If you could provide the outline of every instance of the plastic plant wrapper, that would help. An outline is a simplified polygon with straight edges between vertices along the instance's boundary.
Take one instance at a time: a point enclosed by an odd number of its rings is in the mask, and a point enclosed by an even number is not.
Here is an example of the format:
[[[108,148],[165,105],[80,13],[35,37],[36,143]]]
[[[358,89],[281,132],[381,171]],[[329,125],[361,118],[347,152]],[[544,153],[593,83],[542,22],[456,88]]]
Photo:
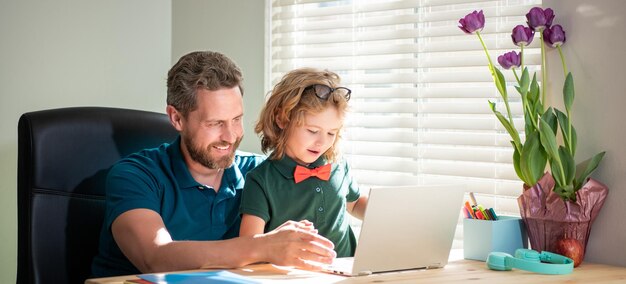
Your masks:
[[[555,252],[557,243],[560,239],[567,238],[577,239],[586,250],[587,243],[592,224],[603,205],[609,189],[603,184],[593,179],[589,178],[582,188],[576,192],[576,202],[565,201],[557,194],[553,190],[555,182],[550,174],[546,173],[535,186],[525,189],[522,195],[517,198],[521,216],[525,224],[530,241],[532,250]]]

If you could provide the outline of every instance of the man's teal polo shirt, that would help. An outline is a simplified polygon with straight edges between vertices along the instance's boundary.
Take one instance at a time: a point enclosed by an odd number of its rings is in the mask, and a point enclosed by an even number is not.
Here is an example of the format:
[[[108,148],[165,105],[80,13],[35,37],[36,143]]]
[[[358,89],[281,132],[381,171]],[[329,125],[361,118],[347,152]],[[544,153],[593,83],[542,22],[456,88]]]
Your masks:
[[[315,177],[310,177],[298,183],[294,183],[294,171],[297,164],[294,160],[285,155],[281,160],[266,160],[253,170],[248,173],[242,199],[240,213],[257,216],[266,222],[265,232],[272,230],[289,220],[297,221],[306,219],[312,222],[319,233],[333,242],[338,257],[353,256],[356,245],[356,239],[349,225],[349,219],[346,215],[346,202],[356,201],[360,195],[358,186],[350,174],[348,164],[343,160],[333,164],[330,179],[325,181]],[[313,168],[326,164],[325,160],[322,157],[308,167]]]
[[[220,188],[217,193],[212,189],[196,182],[190,173],[184,161],[180,148],[180,136],[172,144],[166,143],[157,148],[144,150],[122,159],[111,168],[106,180],[106,208],[103,227],[101,232],[99,254],[95,257],[92,267],[93,276],[98,277],[117,275],[137,274],[139,272],[122,253],[112,237],[111,224],[121,214],[132,209],[143,208],[153,210],[161,216],[173,240],[219,240],[232,238],[238,236],[240,224],[239,207],[246,173],[258,165],[264,160],[263,156],[237,151],[233,165],[224,171]]]

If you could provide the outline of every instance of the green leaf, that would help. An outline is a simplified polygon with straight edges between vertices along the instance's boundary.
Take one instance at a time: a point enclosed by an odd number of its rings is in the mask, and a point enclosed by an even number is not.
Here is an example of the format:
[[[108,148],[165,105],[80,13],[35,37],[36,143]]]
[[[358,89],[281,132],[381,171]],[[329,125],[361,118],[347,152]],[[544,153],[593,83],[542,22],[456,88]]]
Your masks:
[[[603,158],[605,154],[605,151],[604,151],[597,154],[593,157],[590,159],[585,161],[578,166],[583,167],[585,163],[586,165],[585,170],[580,174],[578,176],[575,181],[575,190],[581,189],[580,188],[586,180],[597,167]]]
[[[572,156],[575,156],[577,147],[577,133],[573,125],[571,127],[572,134],[571,132],[571,150]]]
[[[576,192],[573,188],[573,185],[569,184],[564,188],[564,199],[565,201],[569,201],[576,202]]]
[[[565,193],[563,188],[559,186],[555,186],[555,187],[553,191],[557,194],[564,200],[568,199],[567,198],[566,194]]]
[[[524,111],[525,130],[526,133],[529,133],[534,131],[538,131],[538,129],[536,129],[533,123],[534,118],[532,113],[530,113],[526,111]]]
[[[549,124],[542,118],[540,121],[541,124],[540,129],[540,139],[543,146],[548,156],[550,163],[552,174],[557,184],[562,185],[566,184],[564,176],[561,170],[562,164],[558,151],[558,147],[556,141],[556,135],[552,130]]]
[[[575,156],[577,139],[577,135],[575,130],[573,126],[574,125],[570,126],[570,121],[565,113],[555,108],[554,110],[558,119],[558,123],[559,123],[565,146],[568,149],[572,156]],[[571,128],[572,133],[569,133]]]
[[[575,95],[573,77],[571,73],[572,72],[569,72],[566,77],[563,89],[564,100],[564,104],[567,112],[570,113],[574,100]]]
[[[517,175],[524,183],[528,185],[529,184],[528,179],[528,178],[524,176],[520,168],[520,154],[516,146],[513,141],[510,141],[513,146],[514,151],[513,154],[513,163],[515,171]]]
[[[522,73],[519,84],[520,84],[518,91],[522,96],[526,96],[527,93],[530,85],[530,80],[528,71],[527,67],[525,67]]]
[[[506,86],[506,81],[503,75],[499,69],[494,67],[494,71],[496,74],[496,78],[495,76],[494,80],[497,80],[496,85],[496,86],[502,97],[505,101],[509,99],[508,98]]]
[[[558,150],[556,139],[555,135],[550,126],[544,119],[544,116],[540,121],[541,124],[540,129],[540,139],[543,146],[550,159],[559,159]]]
[[[505,128],[513,140],[513,142],[516,148],[520,149],[521,148],[521,144],[519,134],[517,131],[511,124],[500,112],[496,110],[496,104],[490,101],[489,100],[489,104],[492,111],[496,116],[500,122]]]
[[[537,181],[533,181],[532,175],[529,164],[530,163],[528,155],[528,150],[524,150],[528,147],[528,142],[527,142],[523,145],[519,160],[519,165],[520,171],[522,175],[524,178],[522,179],[526,184],[531,186],[535,184],[536,182]]]
[[[535,185],[541,176],[542,176],[546,166],[547,160],[547,156],[541,145],[538,131],[534,131],[527,135],[526,140],[522,148],[520,163],[521,172],[528,180],[527,185]]]
[[[554,134],[556,136],[558,124],[556,116],[554,114],[552,107],[549,107],[543,114],[541,117],[542,120],[545,120]]]
[[[531,103],[528,97],[528,90],[530,83],[530,81],[527,68],[524,68],[521,78],[519,82],[520,87],[516,86],[517,91],[519,92],[522,99],[522,105],[524,117],[525,125],[525,132],[529,133],[536,130],[536,123],[534,119],[534,113],[532,112]]]
[[[530,90],[528,95],[529,103],[530,101],[532,106],[536,105],[536,102],[538,102],[540,91],[539,85],[537,81],[536,74],[537,73],[533,74],[533,78],[530,86]]]
[[[576,200],[576,191],[574,190],[572,185],[568,184],[569,185],[561,186],[556,186],[554,190],[563,200],[575,202]]]
[[[567,115],[558,109],[556,108],[554,108],[554,113],[555,113],[560,125],[562,129],[568,127],[569,123],[568,118],[567,120]],[[567,131],[566,129],[565,131]]]
[[[574,158],[571,154],[568,149],[563,146],[559,146],[559,154],[561,162],[562,162],[563,168],[564,173],[563,173],[565,180],[565,185],[573,185],[576,169]]]
[[[550,158],[549,161],[550,161],[550,165],[551,173],[555,181],[557,187],[564,187],[566,184],[564,177],[564,175],[561,169],[560,162],[555,162],[555,159]]]
[[[543,105],[541,101],[539,99],[535,104],[533,110],[536,116],[541,116],[541,115],[543,111]]]

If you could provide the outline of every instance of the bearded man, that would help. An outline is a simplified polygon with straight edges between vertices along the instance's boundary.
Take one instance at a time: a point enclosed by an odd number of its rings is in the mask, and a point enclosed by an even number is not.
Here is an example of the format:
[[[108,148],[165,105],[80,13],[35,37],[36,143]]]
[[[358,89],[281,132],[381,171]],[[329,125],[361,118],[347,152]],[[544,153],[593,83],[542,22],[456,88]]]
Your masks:
[[[100,239],[99,252],[92,264],[93,277],[99,277],[208,268],[225,268],[238,267],[257,262],[266,262],[309,269],[318,269],[317,263],[330,263],[335,256],[332,242],[317,234],[307,221],[290,221],[273,231],[249,237],[238,237],[240,221],[239,209],[245,174],[264,160],[264,156],[236,151],[243,137],[243,101],[242,72],[232,60],[218,52],[192,52],[182,57],[168,72],[166,112],[172,125],[180,133],[176,140],[152,149],[146,149],[122,159],[111,168],[106,180],[106,212]]]

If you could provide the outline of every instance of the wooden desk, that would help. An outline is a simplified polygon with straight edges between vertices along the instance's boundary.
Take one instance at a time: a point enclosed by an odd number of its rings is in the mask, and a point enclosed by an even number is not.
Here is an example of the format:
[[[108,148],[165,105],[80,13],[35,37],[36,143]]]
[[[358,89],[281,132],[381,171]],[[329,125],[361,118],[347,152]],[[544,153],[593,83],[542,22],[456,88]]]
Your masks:
[[[382,283],[453,283],[543,283],[547,282],[552,283],[626,283],[626,267],[620,267],[589,263],[583,262],[579,267],[575,268],[573,274],[563,275],[543,275],[514,269],[513,271],[495,271],[489,270],[484,262],[469,260],[457,260],[448,263],[443,269],[421,270],[387,273],[356,277],[347,277],[322,273],[299,270],[290,268],[278,267],[268,264],[262,264],[252,265],[237,269],[233,269],[228,271],[256,279],[264,283]],[[116,283],[120,284],[129,279],[136,279],[136,276],[120,276],[107,278],[87,279],[86,284],[111,284]]]

